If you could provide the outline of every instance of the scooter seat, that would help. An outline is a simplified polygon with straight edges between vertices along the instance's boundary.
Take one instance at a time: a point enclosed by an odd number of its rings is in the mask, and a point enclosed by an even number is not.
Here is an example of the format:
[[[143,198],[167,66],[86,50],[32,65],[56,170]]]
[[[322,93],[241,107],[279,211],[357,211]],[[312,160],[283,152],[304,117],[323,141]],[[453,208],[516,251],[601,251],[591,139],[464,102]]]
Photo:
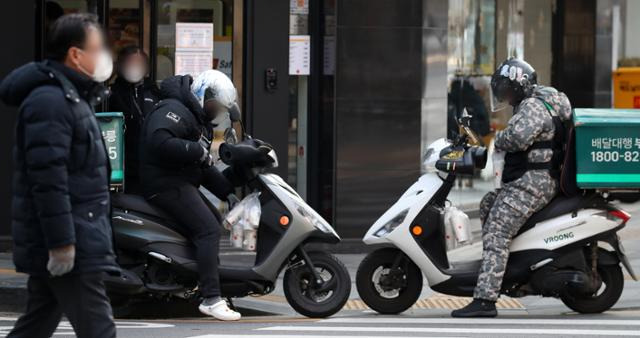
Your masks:
[[[173,220],[173,217],[161,209],[156,207],[151,204],[143,197],[138,195],[119,193],[114,193],[111,197],[111,201],[113,206],[124,210],[134,211],[166,220]]]
[[[537,224],[543,221],[566,214],[574,212],[589,206],[597,205],[598,199],[593,195],[589,195],[583,196],[581,195],[570,197],[562,195],[557,195],[549,204],[539,211],[533,214],[523,226],[518,230],[518,235],[532,228]]]

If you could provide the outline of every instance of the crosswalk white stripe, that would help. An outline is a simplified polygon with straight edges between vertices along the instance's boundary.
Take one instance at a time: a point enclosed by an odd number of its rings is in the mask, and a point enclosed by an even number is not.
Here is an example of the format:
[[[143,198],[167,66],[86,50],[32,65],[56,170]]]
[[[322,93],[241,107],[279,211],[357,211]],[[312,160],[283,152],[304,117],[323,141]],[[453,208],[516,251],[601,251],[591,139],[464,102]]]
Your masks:
[[[463,324],[488,324],[506,325],[513,324],[548,325],[575,325],[604,326],[640,326],[640,320],[621,320],[575,319],[538,319],[534,318],[530,319],[522,318],[467,318],[463,319],[447,318],[391,318],[387,317],[379,318],[351,318],[346,317],[342,318],[332,318],[319,321],[321,323],[331,323],[335,324],[339,323],[350,324]]]
[[[489,328],[481,327],[450,328],[432,327],[428,328],[420,327],[358,327],[346,326],[342,327],[336,326],[273,326],[275,327],[258,328],[257,331],[277,331],[316,332],[320,331],[325,332],[374,332],[397,333],[440,333],[463,334],[497,334],[522,335],[526,334],[535,335],[553,335],[557,336],[568,335],[612,336],[640,336],[640,331],[634,330],[603,330],[581,329],[543,329],[535,328],[527,329],[505,328]]]
[[[185,338],[247,338],[282,338],[287,336],[279,335],[254,335],[222,334],[206,334],[208,335],[203,335],[187,337]],[[353,338],[353,336],[344,336],[310,335],[305,335],[304,338]],[[375,338],[407,338],[400,336],[375,336]],[[449,336],[443,337],[431,336],[428,338],[462,338],[464,337]]]
[[[148,322],[126,321],[114,321],[118,329],[149,329],[170,328],[175,327],[175,325],[166,323],[154,322]],[[71,329],[71,324],[67,321],[60,321],[59,324],[58,329]],[[0,317],[0,321],[7,321],[14,322],[18,320],[18,317]]]

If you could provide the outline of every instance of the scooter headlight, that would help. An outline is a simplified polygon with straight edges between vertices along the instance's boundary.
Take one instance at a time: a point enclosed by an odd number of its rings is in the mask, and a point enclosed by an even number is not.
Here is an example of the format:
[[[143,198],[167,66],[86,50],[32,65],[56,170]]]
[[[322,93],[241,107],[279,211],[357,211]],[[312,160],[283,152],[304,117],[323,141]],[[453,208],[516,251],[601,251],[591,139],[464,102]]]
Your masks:
[[[314,212],[309,211],[305,208],[301,206],[298,206],[297,210],[300,215],[317,229],[325,233],[329,233],[338,236],[334,229],[327,222]]]
[[[404,221],[408,213],[409,209],[407,208],[398,214],[393,218],[382,226],[379,230],[376,231],[374,235],[378,237],[381,237],[391,232],[392,231]]]

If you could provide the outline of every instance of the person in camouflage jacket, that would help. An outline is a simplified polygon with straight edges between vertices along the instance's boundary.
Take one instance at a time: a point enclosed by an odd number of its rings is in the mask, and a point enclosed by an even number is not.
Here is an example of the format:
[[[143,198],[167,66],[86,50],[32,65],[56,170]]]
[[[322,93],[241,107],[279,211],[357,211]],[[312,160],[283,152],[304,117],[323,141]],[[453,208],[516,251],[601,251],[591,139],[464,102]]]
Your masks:
[[[453,317],[493,317],[497,315],[495,304],[499,296],[509,254],[509,247],[512,239],[531,216],[549,203],[555,196],[558,190],[558,179],[550,169],[536,169],[553,161],[555,149],[548,147],[536,147],[537,144],[547,144],[555,139],[558,126],[553,120],[568,120],[571,115],[571,106],[566,95],[553,88],[536,85],[536,74],[532,67],[522,60],[510,59],[502,64],[493,76],[492,88],[497,100],[509,102],[514,108],[514,113],[505,129],[497,132],[495,139],[495,149],[507,153],[502,188],[488,193],[480,202],[480,213],[482,224],[483,255],[477,284],[474,293],[474,301],[466,307],[452,312]],[[520,154],[524,162],[519,164],[520,172],[507,174],[510,166],[514,167],[512,159]]]

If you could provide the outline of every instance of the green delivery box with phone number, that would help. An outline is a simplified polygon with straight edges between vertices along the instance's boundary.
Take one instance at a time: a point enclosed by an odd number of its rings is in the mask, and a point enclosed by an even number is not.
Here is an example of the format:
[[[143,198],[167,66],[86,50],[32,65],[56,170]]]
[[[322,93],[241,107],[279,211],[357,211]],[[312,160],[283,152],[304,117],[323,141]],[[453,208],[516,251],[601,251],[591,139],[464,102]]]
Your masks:
[[[640,189],[640,109],[574,109],[574,119],[576,143],[576,150],[577,182],[579,187],[587,189],[630,189],[635,190]]]

